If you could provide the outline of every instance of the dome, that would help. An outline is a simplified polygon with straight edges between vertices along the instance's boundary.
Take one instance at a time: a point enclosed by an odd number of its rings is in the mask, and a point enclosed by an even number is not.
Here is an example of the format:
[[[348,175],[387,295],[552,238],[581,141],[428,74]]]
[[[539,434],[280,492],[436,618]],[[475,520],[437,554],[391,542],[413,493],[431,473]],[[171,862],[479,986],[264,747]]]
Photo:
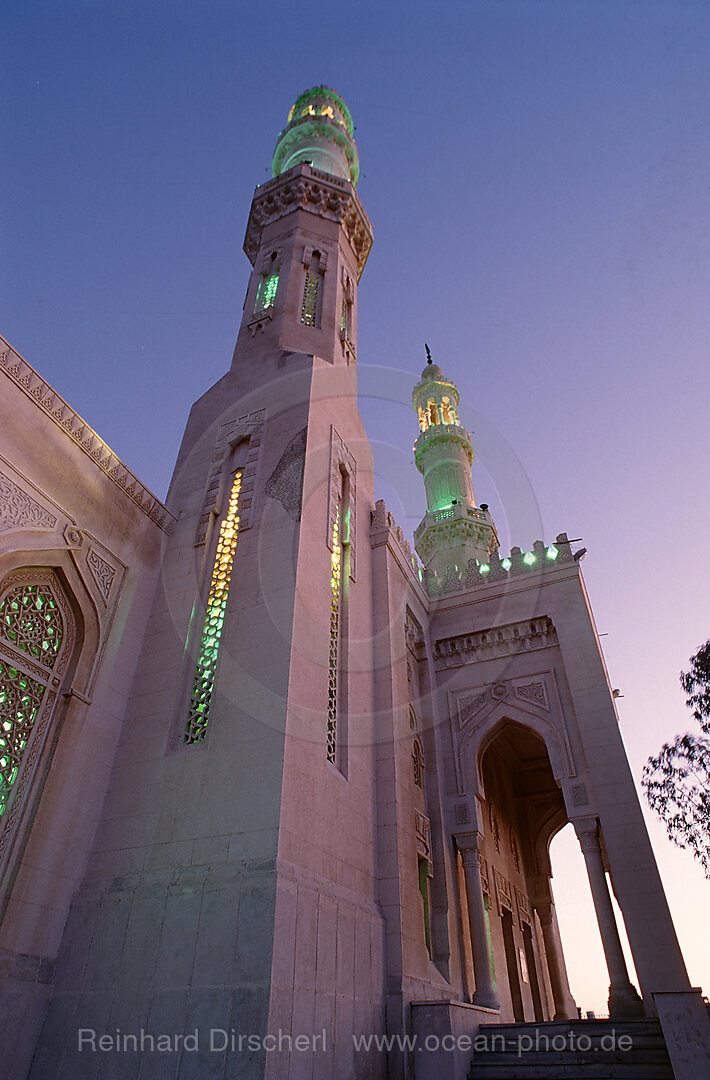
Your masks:
[[[351,182],[356,186],[359,175],[359,159],[353,136],[353,122],[349,111],[341,96],[328,87],[320,86],[306,91],[297,98],[289,113],[287,126],[279,135],[273,157],[272,168],[273,175],[277,176],[299,164],[306,163],[317,169]]]
[[[437,364],[428,362],[421,374],[421,382],[439,381],[447,383],[449,382],[442,370]]]

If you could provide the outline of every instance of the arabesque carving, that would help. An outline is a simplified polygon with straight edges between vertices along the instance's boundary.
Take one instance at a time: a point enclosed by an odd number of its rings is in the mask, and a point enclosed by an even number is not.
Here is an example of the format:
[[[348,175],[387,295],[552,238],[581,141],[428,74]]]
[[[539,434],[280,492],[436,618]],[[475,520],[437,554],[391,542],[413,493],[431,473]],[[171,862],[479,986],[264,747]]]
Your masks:
[[[16,528],[32,528],[53,529],[58,519],[36,500],[0,471],[0,532]]]

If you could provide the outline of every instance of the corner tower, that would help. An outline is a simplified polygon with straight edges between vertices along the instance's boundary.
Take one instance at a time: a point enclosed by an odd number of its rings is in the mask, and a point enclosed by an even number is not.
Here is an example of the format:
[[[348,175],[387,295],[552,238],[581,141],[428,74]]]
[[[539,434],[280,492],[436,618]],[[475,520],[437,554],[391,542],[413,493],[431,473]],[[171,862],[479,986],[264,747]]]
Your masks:
[[[470,472],[474,456],[471,436],[460,423],[458,412],[459,395],[457,387],[432,360],[427,347],[428,361],[413,392],[413,405],[417,413],[421,430],[414,447],[416,466],[424,478],[427,500],[427,513],[414,533],[415,545],[425,567],[443,578],[451,565],[464,570],[471,559],[485,565],[491,553],[498,550],[498,539],[494,523],[486,505],[476,506]]]

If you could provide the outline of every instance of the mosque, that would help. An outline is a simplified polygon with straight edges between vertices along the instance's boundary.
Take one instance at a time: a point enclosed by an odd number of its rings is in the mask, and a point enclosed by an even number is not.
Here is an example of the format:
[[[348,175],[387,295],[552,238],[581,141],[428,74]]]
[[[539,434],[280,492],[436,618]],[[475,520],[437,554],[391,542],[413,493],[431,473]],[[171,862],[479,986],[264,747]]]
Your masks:
[[[372,452],[357,407],[357,290],[374,238],[356,188],[359,167],[350,112],[337,92],[317,86],[297,98],[275,148],[272,179],[256,188],[243,243],[252,271],[231,368],[191,408],[165,505],[154,496],[61,396],[11,345],[0,338],[0,949],[4,1076],[17,1080],[104,1080],[109,1077],[367,1080],[574,1074],[495,1071],[474,1042],[488,1031],[587,1031],[570,992],[551,885],[549,842],[570,821],[580,841],[609,975],[609,1022],[654,1051],[658,1077],[694,1080],[710,1075],[706,1016],[700,991],[690,987],[619,732],[615,706],[577,555],[566,535],[503,553],[489,508],[474,498],[472,438],[459,421],[457,388],[431,357],[413,386],[412,428],[428,506],[411,548],[384,502],[374,500]],[[611,891],[622,915],[636,971],[628,971]]]

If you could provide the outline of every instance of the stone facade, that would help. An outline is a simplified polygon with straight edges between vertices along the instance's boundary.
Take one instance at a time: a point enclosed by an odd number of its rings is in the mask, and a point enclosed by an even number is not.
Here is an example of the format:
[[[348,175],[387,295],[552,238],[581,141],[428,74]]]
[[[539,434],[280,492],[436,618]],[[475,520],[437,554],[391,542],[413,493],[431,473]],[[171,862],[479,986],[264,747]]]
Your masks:
[[[565,535],[501,559],[493,520],[473,499],[471,438],[458,426],[456,387],[429,364],[414,393],[429,510],[416,536],[423,566],[382,502],[374,502],[372,453],[356,406],[357,285],[372,243],[372,229],[356,193],[357,161],[348,111],[335,93],[317,87],[299,98],[277,147],[274,179],[256,190],[244,245],[253,269],[231,370],[192,407],[165,507],[143,487],[101,440],[6,342],[0,352],[4,418],[0,439],[0,660],[5,680],[28,679],[11,724],[29,723],[0,818],[2,1017],[14,1080],[124,1077],[364,1078],[425,1076],[428,1065],[413,1052],[355,1048],[352,1035],[475,1032],[481,1023],[574,1017],[550,885],[549,840],[571,820],[584,850],[610,974],[610,1008],[618,1015],[656,1015],[655,994],[690,990],[622,744],[610,689],[579,566]],[[640,985],[629,981],[609,896],[609,878],[623,913]],[[89,1033],[108,1038],[149,1036],[142,1050],[114,1042],[94,1050]],[[30,601],[39,594],[52,610],[38,630]],[[441,1075],[464,1077],[465,1059],[452,1056]],[[183,1042],[155,1050],[149,1038],[183,1036]],[[680,1007],[665,995],[660,1020]],[[304,1049],[297,1035],[323,1040]]]

